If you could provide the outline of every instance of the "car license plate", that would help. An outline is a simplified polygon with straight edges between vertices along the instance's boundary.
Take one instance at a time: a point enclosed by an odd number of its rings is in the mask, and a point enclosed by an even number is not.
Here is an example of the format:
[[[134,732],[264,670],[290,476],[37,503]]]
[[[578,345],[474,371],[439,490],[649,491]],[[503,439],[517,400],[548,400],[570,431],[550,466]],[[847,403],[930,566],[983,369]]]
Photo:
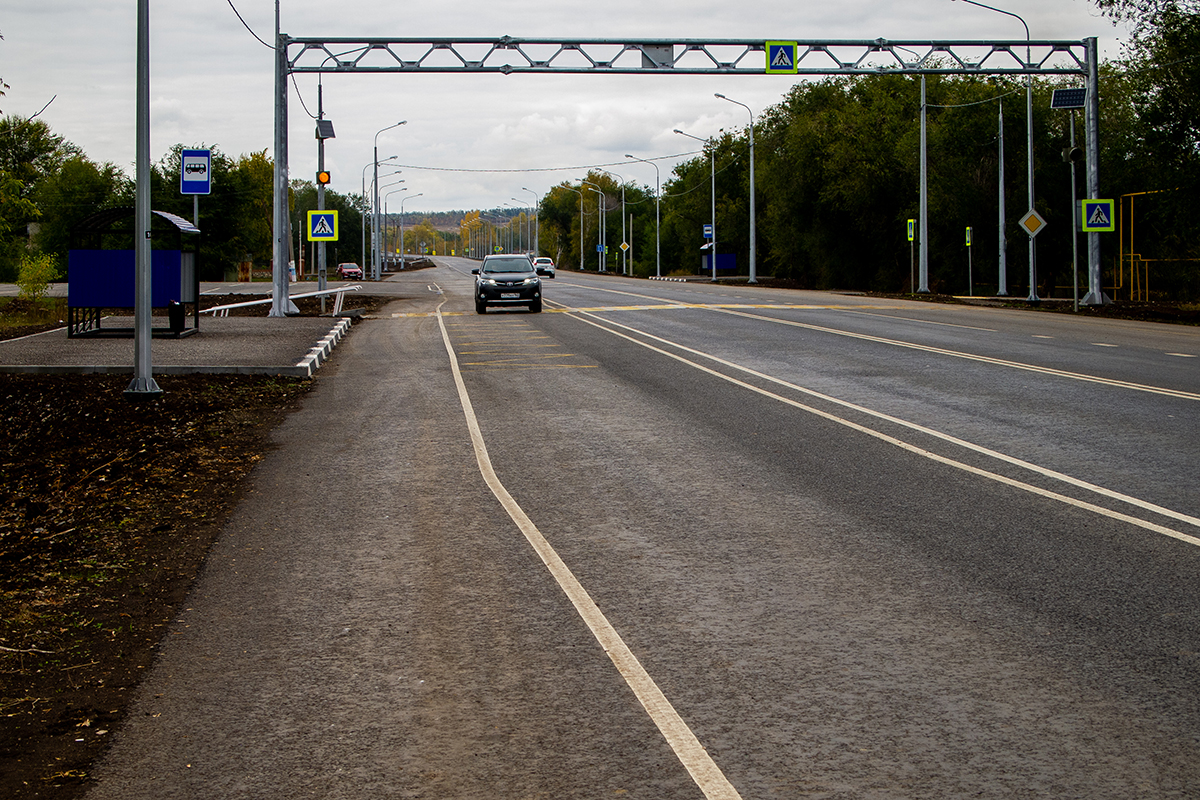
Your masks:
[[[501,293],[501,299],[519,299],[520,296],[519,293]]]

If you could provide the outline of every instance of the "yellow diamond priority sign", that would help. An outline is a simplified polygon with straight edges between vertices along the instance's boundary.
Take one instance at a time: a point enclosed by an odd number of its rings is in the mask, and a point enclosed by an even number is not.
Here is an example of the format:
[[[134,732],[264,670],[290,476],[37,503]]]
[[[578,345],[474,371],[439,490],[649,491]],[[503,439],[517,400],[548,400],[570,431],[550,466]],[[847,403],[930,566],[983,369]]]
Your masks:
[[[1018,224],[1032,237],[1036,236],[1047,224],[1044,218],[1032,208],[1026,215],[1021,218]]]

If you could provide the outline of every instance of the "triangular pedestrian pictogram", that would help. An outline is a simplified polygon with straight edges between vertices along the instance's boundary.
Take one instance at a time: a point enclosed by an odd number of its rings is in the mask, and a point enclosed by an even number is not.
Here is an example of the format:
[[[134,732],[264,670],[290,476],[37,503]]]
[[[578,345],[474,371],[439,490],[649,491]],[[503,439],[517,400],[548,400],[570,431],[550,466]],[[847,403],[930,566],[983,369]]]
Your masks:
[[[323,216],[317,217],[313,232],[313,236],[331,236],[333,233],[332,227],[330,226],[328,218]]]
[[[789,69],[793,66],[791,54],[788,47],[775,47],[771,65],[771,69]]]
[[[1087,222],[1088,226],[1093,227],[1105,227],[1112,224],[1106,212],[1106,205],[1099,205],[1094,206]]]

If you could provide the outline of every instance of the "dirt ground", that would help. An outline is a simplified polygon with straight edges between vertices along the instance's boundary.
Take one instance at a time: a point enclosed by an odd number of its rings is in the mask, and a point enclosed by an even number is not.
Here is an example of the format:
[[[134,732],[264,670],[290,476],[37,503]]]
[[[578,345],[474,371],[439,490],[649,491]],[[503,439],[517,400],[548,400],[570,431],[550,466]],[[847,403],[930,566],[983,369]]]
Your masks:
[[[0,798],[68,800],[83,795],[92,764],[104,751],[169,623],[180,609],[210,547],[239,498],[247,475],[267,450],[271,429],[302,402],[315,380],[244,376],[157,376],[164,393],[159,400],[131,403],[121,395],[130,377],[107,375],[26,376],[0,374],[0,720]],[[1109,306],[1086,314],[1200,325],[1200,308],[1173,306]],[[383,306],[389,297],[354,297],[350,304],[369,313]],[[39,327],[2,329],[7,337],[33,332]],[[302,314],[318,313],[315,299],[301,304]],[[205,297],[206,307],[238,298]]]
[[[0,798],[75,798],[83,793],[91,764],[102,752],[144,670],[151,664],[164,628],[183,602],[209,548],[238,499],[245,477],[267,449],[269,432],[312,386],[313,381],[259,376],[155,376],[164,393],[161,399],[134,403],[123,398],[129,375],[0,375]],[[389,297],[355,297],[352,305],[370,312],[383,306]],[[57,325],[55,321],[39,326],[3,328],[8,338]],[[319,300],[301,301],[301,314],[316,314]],[[206,307],[238,298],[205,298]]]

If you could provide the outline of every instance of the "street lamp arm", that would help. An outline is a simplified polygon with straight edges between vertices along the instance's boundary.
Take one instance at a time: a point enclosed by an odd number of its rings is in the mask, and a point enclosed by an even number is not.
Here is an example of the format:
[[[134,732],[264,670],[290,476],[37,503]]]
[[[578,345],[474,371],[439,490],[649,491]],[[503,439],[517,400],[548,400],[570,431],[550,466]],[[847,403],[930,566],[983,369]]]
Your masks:
[[[962,0],[963,2],[1017,18],[1022,23],[1026,30],[1027,40],[1030,38],[1029,27],[1023,18],[1018,14],[978,2],[975,0]]]

